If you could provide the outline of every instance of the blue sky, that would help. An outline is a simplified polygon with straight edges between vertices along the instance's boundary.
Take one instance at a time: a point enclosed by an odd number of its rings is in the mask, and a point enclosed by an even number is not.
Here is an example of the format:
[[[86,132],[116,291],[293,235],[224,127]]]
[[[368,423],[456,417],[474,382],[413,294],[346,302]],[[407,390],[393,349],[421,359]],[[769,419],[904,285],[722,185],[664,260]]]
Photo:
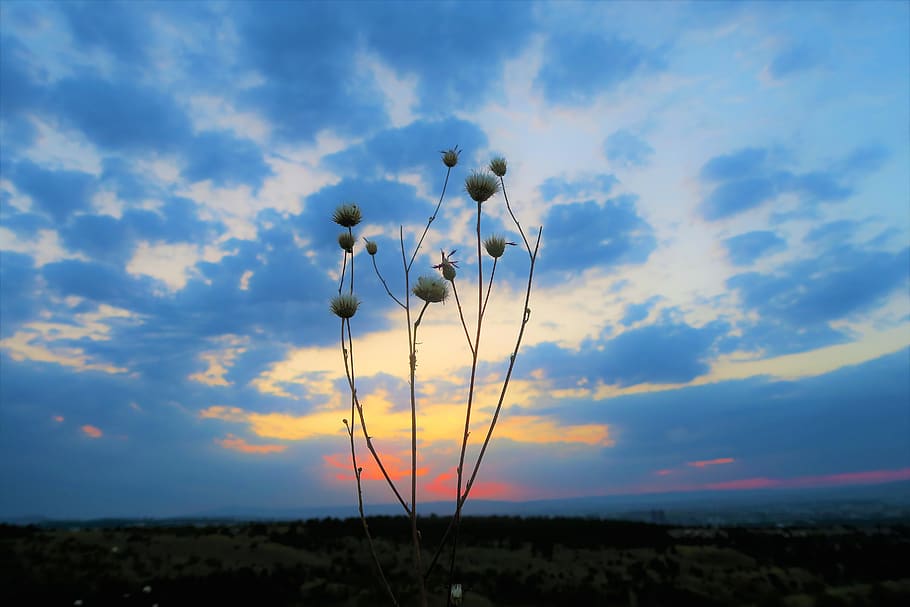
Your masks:
[[[356,233],[379,243],[378,263],[393,290],[401,291],[399,225],[411,244],[433,210],[446,174],[438,152],[457,144],[463,150],[444,204],[415,264],[415,273],[429,273],[441,249],[456,249],[463,268],[474,268],[472,205],[462,187],[464,177],[500,153],[508,159],[508,194],[524,226],[544,226],[528,328],[500,424],[473,495],[517,499],[691,490],[796,487],[910,479],[910,10],[907,3],[425,3],[3,3],[0,10],[0,516],[174,515],[227,506],[282,507],[355,503],[343,419],[348,411],[337,323],[327,306],[338,285],[340,256],[330,212],[342,202],[357,202],[365,215]],[[361,308],[354,320],[360,393],[377,445],[396,480],[408,482],[407,356],[403,320],[356,248]],[[432,307],[420,331],[420,499],[450,499],[470,357],[454,305]],[[528,258],[512,248],[503,259],[490,305],[472,439],[483,435],[516,330]],[[517,239],[499,194],[484,205],[484,230]],[[373,503],[395,499],[367,468],[366,496]]]

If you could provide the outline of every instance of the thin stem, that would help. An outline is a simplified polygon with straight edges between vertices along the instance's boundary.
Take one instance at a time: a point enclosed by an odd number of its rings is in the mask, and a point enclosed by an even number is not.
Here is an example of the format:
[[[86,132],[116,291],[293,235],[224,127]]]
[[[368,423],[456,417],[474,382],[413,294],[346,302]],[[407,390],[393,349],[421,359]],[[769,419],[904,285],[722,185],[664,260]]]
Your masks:
[[[522,341],[525,326],[529,320],[530,312],[528,305],[530,296],[533,273],[542,233],[542,227],[538,233],[536,245],[530,255],[531,260],[522,321],[515,347],[510,357],[510,363],[497,406],[479,455],[467,484],[464,494],[459,496],[459,507],[465,503],[476,478],[482,459],[492,435],[494,428],[499,416],[518,352]],[[456,524],[459,508],[457,508],[456,513],[450,520],[448,526],[441,539],[428,567],[425,572],[425,579],[429,578],[447,541],[452,530],[456,528]]]
[[[486,309],[490,294],[492,290],[493,280],[498,261],[498,258],[494,258],[493,266],[491,270],[486,296],[483,303],[483,310],[484,314]]]
[[[353,416],[355,407],[356,393],[352,387],[351,396],[351,423],[349,424],[345,421],[350,440],[352,463],[356,481],[357,490],[358,508],[362,524],[376,572],[393,605],[398,606],[398,602],[385,575],[376,551],[366,518],[364,509],[361,477],[362,471],[357,462],[355,443],[355,427],[353,421]],[[341,325],[341,344],[344,355],[346,372],[350,386],[354,385],[354,370],[353,347],[351,335],[350,319],[343,319]],[[348,345],[345,349],[345,328],[347,328],[347,335]],[[350,367],[348,363],[348,355],[350,355]],[[364,434],[366,437],[366,430],[364,426]],[[361,420],[363,419],[361,410]]]
[[[458,530],[461,521],[463,469],[468,439],[470,432],[470,421],[474,396],[479,349],[484,310],[482,261],[481,240],[481,227],[482,203],[477,202],[476,238],[478,271],[478,301],[476,334],[472,354],[472,361],[468,395],[465,418],[465,424],[457,471],[457,483],[456,506],[454,517],[455,530],[450,562],[449,582],[450,589],[454,580],[457,549]],[[447,599],[447,605],[451,605],[451,594]]]
[[[353,424],[355,407],[358,414],[364,433],[365,439],[368,449],[386,481],[407,514],[409,514],[410,510],[390,476],[382,462],[380,457],[373,444],[371,435],[369,434],[364,414],[362,405],[359,400],[354,380],[353,359],[353,345],[351,341],[350,345],[350,369],[348,360],[349,350],[343,347],[345,370],[352,399],[351,423]],[[349,343],[350,341],[350,328],[349,330]],[[343,340],[341,345],[344,346]]]
[[[347,251],[344,250],[342,271],[338,289],[338,294],[340,295],[342,291],[344,282],[346,269],[347,259]]]
[[[384,287],[387,293],[400,307],[405,308],[405,304],[400,301],[391,291],[388,286],[385,280],[381,274],[376,263],[375,255],[371,255],[371,257],[374,269],[377,275]]]
[[[466,339],[473,356],[474,351],[474,347],[472,343],[463,313],[463,309],[460,301],[455,283],[455,281],[451,281],[453,292],[456,302],[459,314],[460,319],[465,332]]]
[[[403,227],[400,227],[400,238],[402,259],[405,271],[406,303],[405,307],[407,323],[409,348],[409,372],[411,416],[411,505],[409,514],[412,536],[414,577],[417,583],[420,595],[420,603],[422,607],[427,607],[426,586],[423,579],[422,568],[420,538],[417,526],[416,488],[417,480],[417,436],[415,383],[416,367],[416,334],[417,324],[412,328],[411,321],[409,275],[410,266],[406,260],[403,236]]]
[[[523,230],[522,229],[518,220],[512,210],[508,198],[503,177],[500,177],[501,185],[501,189],[506,203],[507,209],[515,224],[524,242],[527,251],[533,262],[533,256],[531,252],[531,248]],[[539,234],[538,236],[538,245],[539,243]],[[537,250],[535,246],[535,255]]]
[[[482,461],[500,413],[517,356],[523,337],[526,326],[530,318],[530,308],[528,307],[531,291],[534,269],[542,232],[542,226],[538,232],[537,240],[532,254],[525,299],[523,316],[515,346],[510,357],[510,362],[496,408],[490,425],[474,466],[472,473],[466,485],[464,493],[460,500],[462,504],[466,500],[480,467]]]
[[[349,291],[351,295],[353,295],[354,285],[354,262],[353,245],[350,255],[351,259],[350,264],[350,274]],[[349,227],[348,231],[353,241],[353,233],[352,228]],[[347,254],[344,256],[347,257]]]
[[[448,180],[451,172],[451,167],[447,167],[447,172],[441,194],[439,200],[432,216],[429,217],[427,224],[413,252],[410,262],[406,264],[405,271],[409,272],[411,267],[415,260],[424,239],[432,223],[435,219],[438,213],[444,198]]]

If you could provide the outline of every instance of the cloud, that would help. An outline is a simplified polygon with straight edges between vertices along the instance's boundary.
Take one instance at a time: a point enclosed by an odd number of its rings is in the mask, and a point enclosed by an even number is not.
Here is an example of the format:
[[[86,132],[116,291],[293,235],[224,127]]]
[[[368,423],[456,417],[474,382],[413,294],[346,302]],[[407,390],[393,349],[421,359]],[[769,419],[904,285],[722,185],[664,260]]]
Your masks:
[[[284,452],[288,447],[285,445],[263,444],[259,445],[250,444],[245,439],[229,434],[224,439],[215,439],[215,442],[224,448],[248,454],[255,454],[259,455]]]
[[[804,476],[792,478],[767,478],[763,477],[740,479],[716,483],[708,483],[704,488],[712,490],[748,490],[774,488],[799,488],[858,484],[869,484],[904,481],[910,479],[910,467],[894,470],[873,470],[840,474],[831,474],[816,476]]]
[[[599,33],[581,33],[576,31],[570,33],[552,34],[547,38],[543,52],[543,63],[535,80],[535,86],[541,90],[546,100],[551,104],[570,105],[583,105],[593,100],[597,95],[613,89],[623,82],[637,75],[662,70],[666,64],[663,51],[648,49],[635,42],[612,35]]]
[[[136,152],[152,149],[160,152],[176,152],[190,139],[192,130],[189,120],[184,112],[170,95],[159,88],[122,81],[116,83],[93,76],[83,75],[62,80],[53,87],[49,108],[67,125],[80,131],[96,145],[105,150]]]
[[[648,165],[655,151],[653,147],[632,132],[623,129],[615,131],[608,136],[604,144],[604,150],[607,158],[612,165],[624,168],[643,167]]]
[[[543,198],[548,201],[554,201],[558,199],[569,200],[573,198],[603,196],[607,195],[620,181],[612,174],[600,174],[598,175],[586,175],[570,179],[559,177],[549,177],[538,187],[538,191]]]
[[[804,242],[811,245],[820,246],[829,249],[835,248],[849,242],[855,234],[859,226],[858,222],[850,220],[835,220],[823,224],[813,228],[808,232],[804,238]]]
[[[840,171],[844,173],[853,175],[856,174],[862,175],[874,172],[881,168],[892,155],[891,150],[880,144],[868,144],[854,149],[843,161],[840,166]]]
[[[80,430],[87,436],[91,438],[96,439],[103,437],[103,432],[98,428],[94,426],[86,424],[86,425],[81,426]]]
[[[828,332],[832,321],[847,318],[854,314],[872,310],[890,294],[907,284],[910,264],[910,248],[895,253],[854,248],[848,245],[834,246],[814,258],[792,262],[779,268],[773,273],[750,272],[736,275],[727,280],[727,287],[736,293],[744,310],[757,313],[762,323],[775,325],[794,334],[794,338],[815,331]],[[766,340],[765,347],[777,352],[799,350],[783,347],[784,340]],[[811,343],[806,346],[818,347],[819,343]]]
[[[631,195],[621,195],[606,200],[603,204],[592,201],[552,205],[543,220],[547,233],[541,264],[541,269],[547,280],[554,280],[557,273],[569,270],[580,271],[589,268],[607,268],[624,264],[640,264],[645,262],[656,247],[656,239],[650,225],[638,215],[636,208],[636,197]]]
[[[215,186],[228,187],[245,184],[257,189],[261,186],[264,179],[273,173],[264,160],[262,150],[251,140],[239,138],[228,132],[223,131],[217,132],[209,131],[198,135],[192,139],[188,146],[182,150],[187,155],[187,164],[181,173],[191,182],[211,180]]]
[[[322,129],[331,129],[343,135],[361,135],[388,124],[380,90],[365,73],[359,77],[354,69],[361,38],[357,12],[353,6],[333,6],[317,4],[281,3],[264,12],[250,5],[237,6],[231,11],[238,38],[236,60],[241,71],[261,76],[235,92],[239,109],[260,112],[272,123],[276,136],[287,141],[312,140]]]
[[[779,51],[774,57],[768,69],[772,77],[779,80],[817,68],[824,63],[824,56],[819,50],[806,44],[791,44]]]
[[[701,216],[710,221],[724,219],[760,206],[785,194],[791,194],[799,197],[803,205],[825,202],[840,202],[853,194],[853,188],[840,182],[837,174],[831,171],[812,171],[804,173],[795,173],[785,168],[781,155],[764,148],[744,148],[729,154],[714,157],[703,166],[700,175],[703,182],[714,187],[700,205]]]
[[[2,253],[2,263],[0,263],[0,316],[2,320],[0,324],[0,337],[7,337],[16,331],[20,324],[35,317],[37,304],[36,299],[39,282],[31,256],[5,250]]]
[[[702,482],[723,482],[752,477],[791,478],[907,468],[910,464],[910,447],[905,439],[910,427],[910,410],[905,406],[910,396],[910,350],[905,349],[875,360],[814,377],[791,381],[771,381],[760,378],[721,382],[678,389],[619,396],[602,401],[577,403],[545,401],[538,410],[568,423],[584,422],[608,424],[616,444],[603,456],[613,463],[609,470],[619,476],[611,483],[622,484],[622,479],[651,475],[654,470],[673,470],[664,478],[681,480],[687,474],[713,474]],[[727,465],[707,465],[697,470],[689,466],[679,469],[679,462],[697,462],[718,453],[735,461]]]
[[[702,460],[689,462],[685,465],[698,468],[703,468],[707,466],[730,464],[735,462],[734,458],[727,457],[723,458],[717,458],[710,460]]]
[[[654,304],[658,302],[661,298],[660,296],[653,296],[642,303],[634,304],[627,304],[625,314],[620,321],[621,324],[628,327],[638,322],[646,319]]]
[[[479,153],[489,144],[485,133],[474,123],[461,119],[451,117],[432,121],[421,120],[400,128],[383,130],[361,143],[350,146],[325,158],[324,163],[340,175],[355,174],[362,178],[378,179],[390,174],[412,172],[429,179],[432,191],[441,190],[446,171],[441,159],[441,152],[457,146],[462,150],[454,176],[463,174],[467,165],[490,160],[480,158]],[[450,180],[450,193],[460,191],[463,185],[458,179]]]
[[[516,4],[484,3],[481,9],[465,11],[459,4],[437,3],[425,6],[416,15],[410,3],[388,3],[357,8],[355,20],[362,29],[368,48],[388,64],[403,72],[417,75],[418,110],[431,116],[449,116],[457,107],[462,111],[475,110],[489,101],[502,97],[504,63],[520,54],[534,33],[534,10],[531,6]],[[489,28],[495,28],[497,35],[490,35]]]
[[[126,274],[125,270],[106,263],[75,260],[65,260],[44,265],[41,273],[51,290],[62,296],[73,295],[86,298],[95,302],[108,304],[120,308],[142,311],[147,309],[152,300],[150,296],[154,291],[154,283],[149,279],[135,279]]]
[[[133,7],[126,3],[111,3],[104,11],[89,3],[71,2],[55,6],[54,9],[62,14],[77,49],[89,52],[97,50],[104,52],[111,58],[127,62],[143,62],[147,60],[152,40],[148,17],[143,7]]]
[[[15,164],[9,176],[20,192],[29,195],[38,208],[48,214],[57,222],[62,222],[74,212],[86,209],[89,203],[89,199],[95,187],[95,181],[92,175],[78,171],[58,170],[48,170],[29,161],[21,161]]]
[[[587,342],[578,350],[570,350],[546,343],[531,347],[522,353],[522,365],[535,369],[542,369],[543,375],[557,387],[565,388],[602,383],[624,387],[640,384],[666,384],[685,383],[709,372],[714,341],[726,334],[726,324],[715,323],[698,328],[664,319],[660,323],[627,330],[610,339],[604,339],[602,343]]]
[[[730,260],[734,265],[740,266],[751,265],[759,258],[765,255],[782,251],[787,249],[786,241],[773,231],[762,230],[745,233],[725,239],[723,242]]]

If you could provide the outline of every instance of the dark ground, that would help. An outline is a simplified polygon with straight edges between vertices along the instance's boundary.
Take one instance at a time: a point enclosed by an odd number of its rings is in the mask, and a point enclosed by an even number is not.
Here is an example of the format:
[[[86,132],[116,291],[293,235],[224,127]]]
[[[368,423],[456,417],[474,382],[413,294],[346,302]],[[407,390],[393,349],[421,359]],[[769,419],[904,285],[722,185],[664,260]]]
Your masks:
[[[910,524],[829,525],[824,527],[756,528],[677,527],[581,518],[542,518],[474,517],[463,520],[456,580],[465,588],[464,606],[685,606],[826,607],[852,605],[875,607],[910,604]],[[47,528],[0,525],[0,588],[7,605],[97,605],[338,606],[380,606],[389,604],[373,573],[359,520],[327,519],[293,522],[158,526]],[[413,604],[407,524],[402,518],[369,519],[384,569],[403,606]],[[429,579],[434,605],[444,604],[447,567],[437,567]],[[441,537],[448,519],[430,518],[421,521],[422,534],[428,547]]]

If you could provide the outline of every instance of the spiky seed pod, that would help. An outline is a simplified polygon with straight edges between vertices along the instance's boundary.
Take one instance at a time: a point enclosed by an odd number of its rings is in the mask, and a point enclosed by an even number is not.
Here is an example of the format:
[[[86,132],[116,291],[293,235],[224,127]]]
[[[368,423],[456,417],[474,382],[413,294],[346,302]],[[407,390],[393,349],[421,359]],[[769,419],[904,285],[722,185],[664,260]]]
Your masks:
[[[350,228],[355,226],[361,222],[362,216],[360,209],[356,204],[350,203],[345,203],[336,208],[333,214],[333,221],[341,226]]]
[[[447,261],[442,263],[440,267],[441,272],[444,279],[450,281],[454,281],[457,273],[456,268],[452,263]]]
[[[368,253],[368,254],[372,256],[376,254],[378,247],[376,242],[368,240],[364,237],[365,243],[365,247]]]
[[[448,288],[445,282],[441,279],[437,277],[425,276],[420,276],[416,284],[412,290],[417,297],[428,303],[435,303],[444,302],[448,296]]]
[[[499,235],[492,235],[484,240],[484,248],[489,255],[494,258],[498,258],[503,255],[507,243],[506,243],[505,238]]]
[[[456,166],[458,162],[460,151],[456,145],[455,147],[445,151],[441,152],[443,162],[447,167],[451,168]]]
[[[493,175],[485,171],[474,172],[465,179],[465,189],[473,200],[479,203],[483,203],[499,191],[499,182]]]
[[[330,305],[332,312],[337,316],[343,319],[348,319],[354,316],[360,304],[359,300],[354,296],[350,294],[342,294],[333,298]]]
[[[507,170],[507,165],[506,160],[502,157],[496,157],[491,160],[489,167],[492,172],[498,177],[502,177],[506,174]]]
[[[353,235],[349,232],[342,232],[338,237],[338,243],[341,248],[345,251],[349,253],[353,253],[353,249],[355,242]]]

